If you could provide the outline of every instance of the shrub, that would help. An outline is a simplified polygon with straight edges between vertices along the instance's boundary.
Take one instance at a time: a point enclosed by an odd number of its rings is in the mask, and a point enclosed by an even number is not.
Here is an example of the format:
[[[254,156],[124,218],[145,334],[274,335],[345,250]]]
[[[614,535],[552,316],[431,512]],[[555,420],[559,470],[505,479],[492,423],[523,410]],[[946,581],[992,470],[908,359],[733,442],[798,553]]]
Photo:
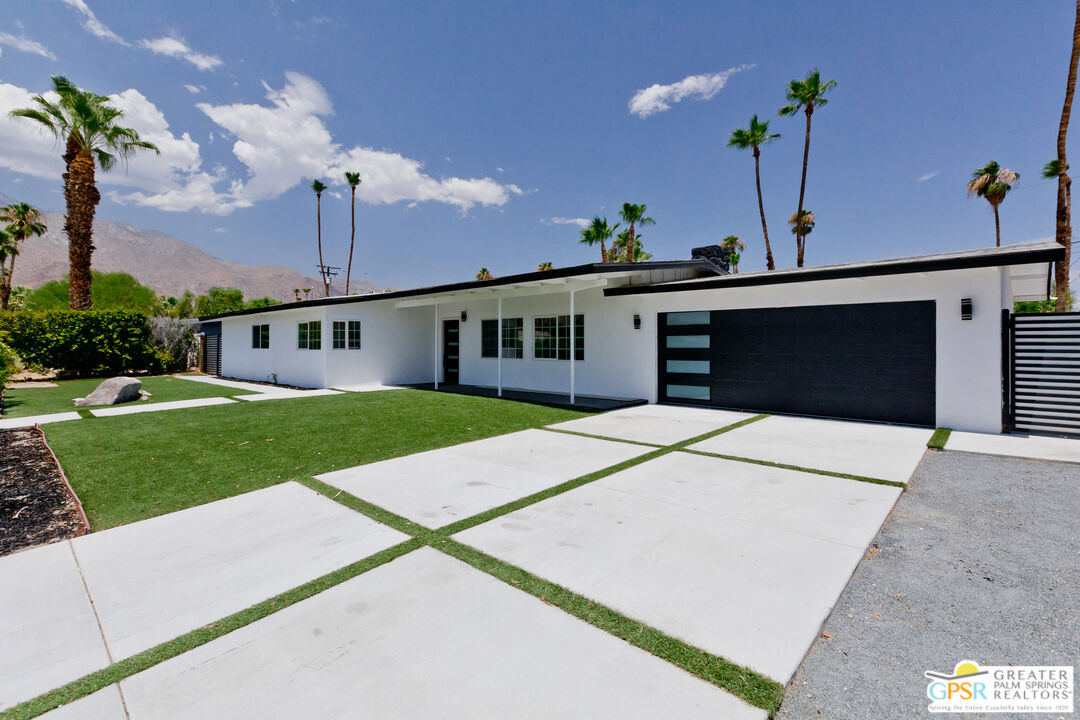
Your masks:
[[[104,273],[92,271],[91,297],[93,307],[98,310],[127,310],[148,314],[154,311],[158,302],[157,295],[153,289],[140,283],[132,276],[123,272]],[[25,300],[25,309],[41,312],[67,310],[69,303],[68,278],[61,280],[48,282],[30,293]]]
[[[145,315],[125,310],[99,311],[83,311],[20,312],[0,314],[0,332],[8,335],[10,345],[26,365],[42,369],[53,369],[65,375],[92,376],[119,374],[123,372],[157,370],[160,366]]]
[[[4,342],[0,341],[0,411],[3,407],[4,387],[8,381],[19,369],[18,358],[15,352]]]
[[[195,341],[195,322],[169,317],[152,317],[147,319],[152,340],[156,349],[156,356],[161,370],[167,372],[176,372],[186,370],[198,362],[198,347]]]

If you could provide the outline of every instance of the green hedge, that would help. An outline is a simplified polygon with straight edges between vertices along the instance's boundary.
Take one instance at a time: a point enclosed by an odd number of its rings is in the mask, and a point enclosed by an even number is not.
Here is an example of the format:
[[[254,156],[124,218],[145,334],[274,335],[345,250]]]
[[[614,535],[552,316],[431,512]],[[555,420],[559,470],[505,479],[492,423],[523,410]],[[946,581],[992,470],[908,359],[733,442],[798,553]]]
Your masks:
[[[6,334],[8,343],[27,366],[56,370],[65,375],[96,376],[143,371],[160,371],[161,362],[155,350],[146,316],[132,311],[90,311],[12,312],[0,313],[0,334]]]

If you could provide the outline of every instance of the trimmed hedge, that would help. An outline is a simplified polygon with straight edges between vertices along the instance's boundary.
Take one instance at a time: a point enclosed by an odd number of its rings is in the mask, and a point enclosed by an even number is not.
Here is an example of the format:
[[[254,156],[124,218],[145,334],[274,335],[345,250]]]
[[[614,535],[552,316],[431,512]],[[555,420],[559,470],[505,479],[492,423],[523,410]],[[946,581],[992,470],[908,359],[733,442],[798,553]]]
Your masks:
[[[146,316],[135,312],[119,310],[101,311],[14,312],[0,313],[0,334],[6,334],[8,343],[26,365],[42,369],[54,369],[65,375],[88,376],[114,375],[127,372],[160,371],[161,361],[157,355]]]

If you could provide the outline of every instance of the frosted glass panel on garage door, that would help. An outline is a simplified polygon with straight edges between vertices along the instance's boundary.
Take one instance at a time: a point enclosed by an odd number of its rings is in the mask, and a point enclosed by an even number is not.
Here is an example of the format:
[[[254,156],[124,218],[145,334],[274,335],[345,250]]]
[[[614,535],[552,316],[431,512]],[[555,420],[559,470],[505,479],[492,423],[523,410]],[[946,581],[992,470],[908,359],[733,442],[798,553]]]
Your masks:
[[[666,369],[668,373],[708,374],[710,371],[711,363],[707,360],[672,360],[670,359],[666,361]]]
[[[710,348],[710,335],[667,335],[667,348]]]
[[[693,312],[676,312],[667,314],[667,323],[669,326],[678,325],[708,325],[710,322],[710,311],[695,311]]]
[[[679,398],[703,400],[710,400],[710,388],[707,386],[698,386],[669,384],[665,387],[668,398]]]

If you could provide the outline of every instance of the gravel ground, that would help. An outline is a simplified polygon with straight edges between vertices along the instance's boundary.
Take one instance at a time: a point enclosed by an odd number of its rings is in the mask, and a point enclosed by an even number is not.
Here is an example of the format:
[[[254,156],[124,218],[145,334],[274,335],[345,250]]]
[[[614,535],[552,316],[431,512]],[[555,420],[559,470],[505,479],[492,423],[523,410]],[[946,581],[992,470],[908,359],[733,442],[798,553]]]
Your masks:
[[[814,643],[793,681],[776,719],[789,720],[820,718],[857,720],[928,717],[925,670],[950,671],[962,659],[993,665],[1080,665],[1080,465],[930,450],[837,603],[821,637]],[[1020,719],[1056,717],[1044,714],[1016,714]],[[977,716],[1001,720],[1015,715],[998,713]]]

